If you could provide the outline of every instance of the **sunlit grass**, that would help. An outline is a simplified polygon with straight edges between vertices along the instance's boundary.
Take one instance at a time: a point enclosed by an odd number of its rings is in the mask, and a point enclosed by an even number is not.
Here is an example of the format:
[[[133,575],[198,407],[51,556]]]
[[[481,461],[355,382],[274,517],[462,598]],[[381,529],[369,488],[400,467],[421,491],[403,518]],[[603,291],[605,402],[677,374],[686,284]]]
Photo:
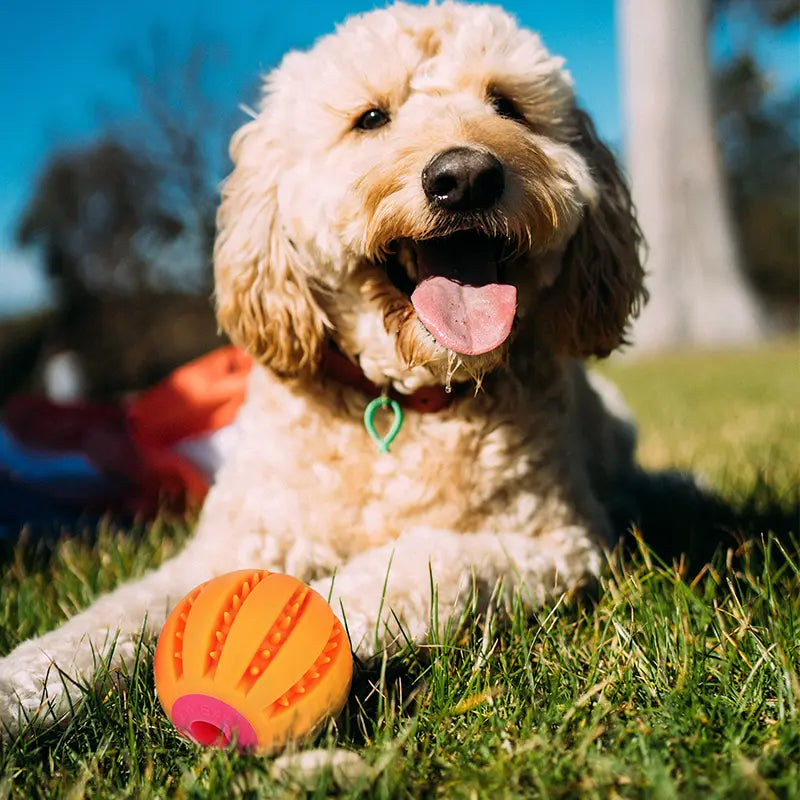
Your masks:
[[[65,728],[28,733],[0,753],[0,797],[325,797],[331,795],[388,797],[636,797],[787,798],[800,796],[800,573],[797,540],[784,527],[773,538],[766,529],[736,552],[720,550],[709,565],[660,562],[642,542],[611,560],[595,600],[559,601],[537,612],[532,622],[521,604],[473,622],[458,636],[441,638],[367,672],[358,669],[347,712],[324,733],[317,747],[346,749],[357,757],[345,776],[324,770],[307,777],[275,777],[272,759],[199,749],[177,738],[154,696],[151,643],[144,647],[137,672],[115,690],[88,691],[83,708]],[[641,459],[650,467],[680,466],[702,471],[727,501],[742,508],[765,487],[785,505],[787,524],[797,533],[792,514],[799,470],[798,363],[796,342],[752,353],[678,356],[640,363],[614,363],[603,368],[619,383],[641,423]],[[5,564],[0,594],[0,650],[58,623],[107,588],[170,555],[186,535],[186,527],[160,524],[146,531],[103,531],[96,541],[85,538],[60,542],[53,552],[24,543]]]
[[[797,482],[800,462],[800,341],[793,337],[766,348],[730,352],[694,353],[655,358],[650,360],[615,359],[602,365],[601,371],[617,383],[634,413],[640,428],[639,460],[649,468],[677,467],[692,470],[704,476],[716,487],[726,492],[747,491],[755,480],[763,479],[776,486]]]

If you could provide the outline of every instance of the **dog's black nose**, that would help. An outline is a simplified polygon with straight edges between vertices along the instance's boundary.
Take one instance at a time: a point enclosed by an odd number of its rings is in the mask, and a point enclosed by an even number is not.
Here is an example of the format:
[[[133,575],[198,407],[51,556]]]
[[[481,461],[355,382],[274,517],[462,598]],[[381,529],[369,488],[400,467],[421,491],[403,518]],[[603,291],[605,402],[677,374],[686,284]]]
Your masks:
[[[490,153],[464,147],[459,147],[444,151],[433,158],[424,169],[422,175],[422,184],[429,201],[447,210],[454,211],[473,211],[491,208],[500,198],[504,189],[504,174],[503,167],[499,160]]]

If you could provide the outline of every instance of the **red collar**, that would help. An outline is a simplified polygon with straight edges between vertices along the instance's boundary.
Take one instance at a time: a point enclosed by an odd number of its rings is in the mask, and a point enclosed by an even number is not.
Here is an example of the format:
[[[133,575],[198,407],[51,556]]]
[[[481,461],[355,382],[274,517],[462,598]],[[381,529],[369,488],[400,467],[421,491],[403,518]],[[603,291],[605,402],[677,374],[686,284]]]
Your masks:
[[[379,396],[383,390],[368,379],[357,364],[345,357],[332,341],[324,349],[321,364],[322,373],[327,377],[358,390],[371,398]],[[440,386],[423,387],[410,394],[403,394],[390,387],[387,395],[399,403],[404,408],[420,413],[430,413],[437,412],[451,405],[455,399],[465,394],[468,386],[462,383],[454,384],[450,393]]]

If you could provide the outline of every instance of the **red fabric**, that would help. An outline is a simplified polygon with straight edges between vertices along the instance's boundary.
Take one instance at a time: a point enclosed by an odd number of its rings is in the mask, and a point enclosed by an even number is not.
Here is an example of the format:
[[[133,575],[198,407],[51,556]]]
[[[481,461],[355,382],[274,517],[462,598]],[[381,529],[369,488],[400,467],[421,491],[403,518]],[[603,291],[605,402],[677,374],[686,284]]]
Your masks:
[[[14,396],[6,402],[3,415],[5,426],[16,439],[29,447],[52,453],[80,453],[87,457],[103,475],[120,479],[121,497],[106,498],[108,506],[149,517],[165,507],[176,511],[201,503],[209,488],[205,477],[191,462],[173,448],[182,441],[212,433],[232,423],[244,399],[252,359],[241,350],[229,345],[216,350],[177,369],[153,387],[122,403],[87,403],[59,404],[42,397],[27,395]],[[381,390],[367,379],[359,367],[330,344],[323,353],[322,372],[331,379],[358,389],[370,398],[380,396]],[[406,408],[422,413],[436,412],[450,405],[464,387],[459,385],[450,395],[440,387],[423,388],[408,396],[390,389],[389,395]]]
[[[138,469],[138,457],[135,447],[128,437],[125,416],[122,408],[116,404],[84,403],[60,404],[35,395],[18,395],[10,398],[3,408],[3,422],[13,437],[27,446],[44,451],[58,453],[78,452],[85,455],[102,473],[120,476],[129,476]]]
[[[52,453],[80,453],[86,456],[102,474],[122,478],[129,487],[119,498],[107,498],[108,504],[126,511],[150,516],[165,506],[177,512],[201,502],[208,490],[207,480],[192,463],[172,448],[180,441],[210,433],[233,422],[244,397],[246,383],[252,364],[248,356],[234,347],[223,347],[176,370],[159,383],[127,402],[102,404],[94,403],[59,404],[42,397],[23,395],[10,398],[4,409],[4,422],[11,435],[29,447]]]
[[[126,415],[129,433],[144,467],[139,477],[143,496],[157,505],[164,500],[172,501],[182,497],[189,506],[201,503],[209,488],[204,476],[192,463],[171,448],[180,441],[208,434],[232,423],[244,399],[247,379],[252,366],[252,359],[238,348],[227,346],[216,350],[177,369],[162,381],[134,398],[127,406]]]
[[[227,346],[218,349],[175,370],[164,380],[135,397],[127,406],[126,416],[131,436],[139,445],[161,447],[170,446],[185,439],[214,431],[232,423],[244,399],[247,379],[252,366],[252,359],[238,348]]]

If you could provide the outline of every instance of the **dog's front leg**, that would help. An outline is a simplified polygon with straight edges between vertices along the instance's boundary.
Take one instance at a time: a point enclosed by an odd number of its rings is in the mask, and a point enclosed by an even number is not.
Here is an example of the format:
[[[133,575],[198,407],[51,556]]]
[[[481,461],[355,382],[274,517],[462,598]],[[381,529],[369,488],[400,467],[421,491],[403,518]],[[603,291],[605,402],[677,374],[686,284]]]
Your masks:
[[[369,658],[383,648],[395,649],[408,639],[419,644],[426,639],[432,622],[438,622],[442,631],[449,619],[458,618],[471,598],[471,588],[486,589],[487,596],[501,578],[507,593],[519,588],[525,600],[535,605],[594,579],[601,569],[602,551],[598,539],[581,526],[569,526],[539,535],[480,533],[466,534],[418,527],[389,544],[359,554],[338,570],[334,577],[314,582],[312,586],[324,596],[330,596],[334,610],[345,619],[353,648],[361,658]],[[438,620],[433,619],[432,583],[435,589]]]
[[[81,695],[80,685],[92,681],[99,660],[107,656],[113,644],[113,653],[108,662],[112,668],[131,664],[142,630],[157,634],[173,605],[195,585],[215,575],[250,565],[236,563],[236,551],[219,547],[209,553],[207,541],[195,538],[181,553],[141,579],[124,584],[112,592],[99,598],[87,609],[69,620],[58,629],[22,643],[0,661],[0,731],[12,734],[29,719],[49,724],[64,716]]]

